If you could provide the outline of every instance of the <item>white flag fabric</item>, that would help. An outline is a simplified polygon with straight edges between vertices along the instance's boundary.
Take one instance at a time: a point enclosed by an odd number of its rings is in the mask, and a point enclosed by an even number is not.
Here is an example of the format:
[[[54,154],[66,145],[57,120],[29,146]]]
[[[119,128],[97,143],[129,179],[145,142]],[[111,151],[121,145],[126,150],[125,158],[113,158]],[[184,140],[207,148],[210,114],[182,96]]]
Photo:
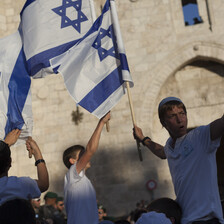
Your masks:
[[[60,66],[58,70],[64,77],[65,84],[70,94],[77,104],[78,104],[97,117],[100,118],[106,114],[120,99],[125,94],[124,82],[129,81],[133,87],[132,79],[129,71],[125,52],[119,52],[117,47],[116,36],[114,30],[113,19],[109,0],[107,0],[102,13],[85,36],[73,47],[63,54],[52,59],[51,62],[52,68]]]
[[[37,78],[46,76],[48,74],[57,73],[57,67],[53,72],[50,66],[49,59],[54,57],[63,53],[73,46],[89,29],[93,24],[90,0],[27,0],[21,12],[21,17],[20,30],[23,42],[25,55],[28,63],[28,71],[30,75]]]
[[[30,77],[27,71],[26,65],[26,61],[22,46],[21,38],[18,31],[11,35],[4,38],[0,39],[0,53],[1,57],[0,64],[0,125],[0,139],[4,139],[7,134],[14,129],[17,128],[22,130],[19,140],[23,140],[27,137],[32,135],[32,129],[33,125],[32,112],[31,97],[30,86],[31,82]]]

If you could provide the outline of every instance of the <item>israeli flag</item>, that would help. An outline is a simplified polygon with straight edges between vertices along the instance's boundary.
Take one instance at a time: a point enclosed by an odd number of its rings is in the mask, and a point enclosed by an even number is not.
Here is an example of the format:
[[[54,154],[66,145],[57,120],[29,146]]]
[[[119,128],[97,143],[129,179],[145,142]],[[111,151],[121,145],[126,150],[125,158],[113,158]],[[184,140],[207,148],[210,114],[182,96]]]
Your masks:
[[[0,125],[0,139],[4,139],[7,134],[14,129],[19,128],[22,132],[20,136],[20,140],[32,135],[33,122],[32,115],[31,95],[30,88],[31,82],[30,77],[27,71],[26,65],[26,61],[23,50],[22,46],[21,38],[18,31],[11,35],[4,38],[0,39],[0,53],[1,57],[0,64]]]
[[[21,12],[21,19],[20,30],[24,46],[24,50],[28,65],[28,71],[30,75],[37,78],[46,76],[48,74],[57,73],[57,68],[53,71],[50,67],[49,59],[54,57],[63,53],[76,44],[79,39],[86,33],[93,24],[91,6],[91,0],[27,0]]]
[[[100,118],[106,114],[120,99],[125,93],[124,82],[127,81],[133,84],[129,71],[125,52],[120,52],[117,45],[115,29],[113,22],[113,18],[109,0],[107,0],[101,16],[96,21],[86,35],[73,47],[63,54],[51,60],[51,64],[53,68],[60,66],[57,70],[63,75],[65,84],[70,94],[74,98],[75,102],[97,117]]]

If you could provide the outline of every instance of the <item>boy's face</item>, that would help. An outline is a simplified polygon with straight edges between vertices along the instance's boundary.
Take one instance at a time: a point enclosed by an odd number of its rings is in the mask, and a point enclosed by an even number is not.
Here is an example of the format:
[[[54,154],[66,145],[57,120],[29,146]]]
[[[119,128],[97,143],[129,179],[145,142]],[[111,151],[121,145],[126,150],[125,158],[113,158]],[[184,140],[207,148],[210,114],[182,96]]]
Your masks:
[[[167,111],[164,117],[164,126],[167,130],[171,136],[172,138],[176,139],[180,137],[181,137],[187,133],[187,116],[182,107],[173,106],[172,110]]]

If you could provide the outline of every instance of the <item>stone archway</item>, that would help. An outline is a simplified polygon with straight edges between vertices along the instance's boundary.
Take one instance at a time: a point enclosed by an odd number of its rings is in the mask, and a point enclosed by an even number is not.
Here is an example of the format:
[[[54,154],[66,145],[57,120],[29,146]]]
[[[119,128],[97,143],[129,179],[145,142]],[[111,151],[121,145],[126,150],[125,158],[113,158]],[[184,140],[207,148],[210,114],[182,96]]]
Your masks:
[[[171,75],[175,73],[180,69],[187,65],[196,60],[209,60],[218,62],[224,65],[224,46],[220,44],[215,43],[201,42],[194,42],[186,45],[182,47],[177,49],[177,50],[170,54],[150,72],[153,78],[153,80],[149,83],[142,80],[141,79],[141,83],[145,83],[142,88],[142,93],[139,97],[139,99],[144,99],[141,105],[143,105],[139,109],[145,113],[140,116],[148,117],[149,121],[153,121],[153,115],[157,108],[157,101],[159,98],[159,94],[160,90],[166,81]],[[150,122],[150,127],[148,128],[152,129],[152,122]]]

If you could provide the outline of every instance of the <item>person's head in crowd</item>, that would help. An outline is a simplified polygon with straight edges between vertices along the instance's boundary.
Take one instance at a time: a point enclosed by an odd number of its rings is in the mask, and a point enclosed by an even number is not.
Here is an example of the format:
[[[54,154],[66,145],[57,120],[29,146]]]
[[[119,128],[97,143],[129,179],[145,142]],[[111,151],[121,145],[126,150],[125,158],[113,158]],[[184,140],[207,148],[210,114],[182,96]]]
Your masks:
[[[140,200],[140,201],[136,203],[136,209],[144,209],[146,207],[147,203],[145,200]]]
[[[8,176],[8,170],[10,169],[11,165],[11,151],[9,145],[3,141],[0,141],[0,174],[1,178],[3,176]]]
[[[160,198],[151,202],[147,207],[148,212],[154,211],[156,212],[163,213],[167,216],[166,217],[170,219],[173,224],[180,224],[181,222],[182,211],[180,205],[174,200],[170,198]]]
[[[103,205],[99,204],[98,205],[98,211],[99,221],[105,220],[103,219],[107,216],[106,209]]]
[[[3,140],[0,140],[0,177],[7,176],[8,176],[8,170],[10,169],[12,161],[11,156],[11,152],[10,147],[15,144],[21,133],[21,130],[17,129],[14,129],[8,133],[5,138],[3,142]]]
[[[36,199],[32,199],[31,202],[32,205],[34,209],[38,209],[40,207],[41,199],[39,198],[34,198]]]
[[[59,197],[61,196],[57,197],[56,204],[58,210],[62,212],[64,209],[64,201],[63,197]]]
[[[56,201],[58,196],[57,195],[55,192],[50,192],[50,191],[46,193],[44,197],[45,203],[45,205],[51,205],[55,207],[56,209]]]
[[[68,169],[79,160],[80,160],[80,159],[85,152],[86,151],[84,147],[80,145],[76,145],[72,146],[66,149],[63,154],[63,160],[64,164]],[[90,166],[90,161],[86,166],[85,170],[89,168]]]
[[[181,137],[187,133],[187,122],[188,124],[187,113],[186,108],[182,101],[178,98],[174,97],[167,97],[160,102],[158,109],[159,118],[161,123],[166,129],[169,133],[171,137],[175,139]],[[172,111],[174,110],[178,110],[179,117],[177,118],[180,119],[181,119],[182,126],[181,128],[181,132],[178,128],[178,132],[176,129],[175,122],[173,122],[172,118],[176,118],[172,116]]]
[[[133,213],[132,215],[132,219],[135,223],[137,221],[142,214],[147,212],[148,211],[144,208],[138,208],[140,209],[136,209]]]
[[[153,211],[154,212],[149,212],[142,214],[140,218],[137,220],[136,224],[172,224],[170,219],[169,219],[165,216],[166,215],[162,213],[158,213]]]
[[[6,202],[0,206],[0,223],[3,224],[17,224],[15,223],[22,224],[34,224],[36,223],[35,218],[35,213],[30,201],[23,199],[14,199]]]

